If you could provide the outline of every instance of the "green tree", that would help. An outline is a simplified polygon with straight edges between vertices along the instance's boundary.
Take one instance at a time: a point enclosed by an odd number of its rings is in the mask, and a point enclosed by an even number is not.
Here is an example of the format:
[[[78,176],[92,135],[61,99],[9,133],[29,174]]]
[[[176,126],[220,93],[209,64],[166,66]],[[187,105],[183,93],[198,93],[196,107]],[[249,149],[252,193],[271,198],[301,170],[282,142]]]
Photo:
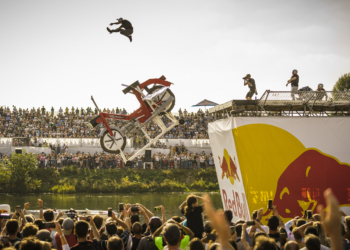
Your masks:
[[[344,91],[344,89],[350,90],[350,73],[346,74],[345,74],[340,77],[333,87],[333,91]]]
[[[30,173],[35,170],[37,162],[36,156],[31,153],[26,154],[24,149],[23,154],[12,154],[10,159],[0,163],[0,175],[1,187],[2,191],[13,193],[24,193],[34,191],[41,187],[41,181],[30,177]]]

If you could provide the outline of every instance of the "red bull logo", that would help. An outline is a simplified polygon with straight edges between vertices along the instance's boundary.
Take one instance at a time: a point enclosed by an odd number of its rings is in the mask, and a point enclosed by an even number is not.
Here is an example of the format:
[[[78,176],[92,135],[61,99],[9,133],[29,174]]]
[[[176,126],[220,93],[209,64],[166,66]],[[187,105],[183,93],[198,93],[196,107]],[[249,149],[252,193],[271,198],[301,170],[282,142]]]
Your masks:
[[[7,210],[1,209],[0,210],[0,214],[3,213],[9,213]]]
[[[305,210],[315,210],[316,206],[320,204],[326,207],[323,193],[327,188],[331,187],[340,204],[350,204],[350,187],[349,183],[350,171],[350,165],[341,163],[336,159],[330,156],[324,154],[314,149],[310,149],[301,154],[300,156],[287,167],[278,180],[276,194],[273,202],[282,217],[289,218],[302,215]]]
[[[229,154],[225,148],[224,151],[223,161],[222,162],[220,156],[218,156],[219,160],[219,163],[222,170],[222,173],[221,178],[224,179],[225,177],[229,179],[232,185],[234,185],[234,181],[236,180],[240,181],[237,171],[237,165],[235,157],[233,161],[231,157]]]

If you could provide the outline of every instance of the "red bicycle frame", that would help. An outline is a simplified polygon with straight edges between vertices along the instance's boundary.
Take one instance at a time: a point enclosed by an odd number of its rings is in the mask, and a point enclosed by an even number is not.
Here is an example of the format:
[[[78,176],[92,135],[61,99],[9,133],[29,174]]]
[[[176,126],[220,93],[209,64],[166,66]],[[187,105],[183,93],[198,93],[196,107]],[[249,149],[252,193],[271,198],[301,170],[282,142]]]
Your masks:
[[[144,123],[152,114],[152,109],[146,102],[142,100],[143,96],[140,92],[134,89],[129,90],[129,94],[131,90],[131,93],[135,95],[141,106],[141,107],[131,114],[129,115],[118,114],[114,114],[102,112],[99,113],[99,118],[95,121],[98,123],[103,123],[107,129],[110,135],[113,136],[113,134],[110,128],[106,119],[125,120],[128,121],[134,118],[136,118],[140,123]],[[148,86],[152,84],[158,84],[163,86],[170,87],[171,83],[167,81],[164,80],[166,79],[163,75],[161,78],[157,79],[150,79],[146,81],[139,85],[137,87],[141,89],[141,93],[145,88],[147,92],[148,90]],[[160,99],[156,104],[159,105],[163,102]],[[153,108],[156,108],[155,104],[154,106],[153,104]]]

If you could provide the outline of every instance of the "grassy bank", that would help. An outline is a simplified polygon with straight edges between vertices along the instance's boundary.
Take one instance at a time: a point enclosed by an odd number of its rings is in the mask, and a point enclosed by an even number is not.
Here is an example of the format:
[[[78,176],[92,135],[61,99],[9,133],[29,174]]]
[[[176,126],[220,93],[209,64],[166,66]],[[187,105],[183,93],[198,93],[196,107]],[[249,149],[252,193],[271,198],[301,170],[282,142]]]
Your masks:
[[[41,181],[40,187],[37,187],[34,192],[44,193],[45,192],[65,193],[86,192],[120,193],[135,192],[175,192],[204,191],[213,192],[219,190],[216,172],[212,169],[194,170],[195,169],[185,170],[121,170],[113,169],[105,170],[101,169],[97,170],[92,170],[80,169],[72,166],[63,168],[60,172],[54,169],[36,169],[30,173],[31,177]]]

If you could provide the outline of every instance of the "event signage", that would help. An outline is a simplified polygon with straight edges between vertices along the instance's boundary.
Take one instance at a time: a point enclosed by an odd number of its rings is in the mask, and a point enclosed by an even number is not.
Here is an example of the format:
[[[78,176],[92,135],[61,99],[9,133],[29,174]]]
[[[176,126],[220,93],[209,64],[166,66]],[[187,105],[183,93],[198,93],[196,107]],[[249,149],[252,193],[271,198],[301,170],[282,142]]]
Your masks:
[[[350,175],[350,156],[348,152],[350,141],[350,119],[346,117],[234,117],[214,122],[209,124],[209,135],[214,159],[224,208],[236,211],[237,218],[246,219],[244,208],[249,209],[247,213],[251,215],[253,211],[264,208],[264,220],[273,213],[267,209],[268,201],[271,199],[282,218],[286,221],[297,216],[302,216],[305,210],[310,210],[316,213],[316,208],[319,204],[326,206],[323,193],[329,186],[333,190],[344,212],[350,214],[350,184],[348,180]],[[243,211],[239,215],[237,207],[237,197]]]

